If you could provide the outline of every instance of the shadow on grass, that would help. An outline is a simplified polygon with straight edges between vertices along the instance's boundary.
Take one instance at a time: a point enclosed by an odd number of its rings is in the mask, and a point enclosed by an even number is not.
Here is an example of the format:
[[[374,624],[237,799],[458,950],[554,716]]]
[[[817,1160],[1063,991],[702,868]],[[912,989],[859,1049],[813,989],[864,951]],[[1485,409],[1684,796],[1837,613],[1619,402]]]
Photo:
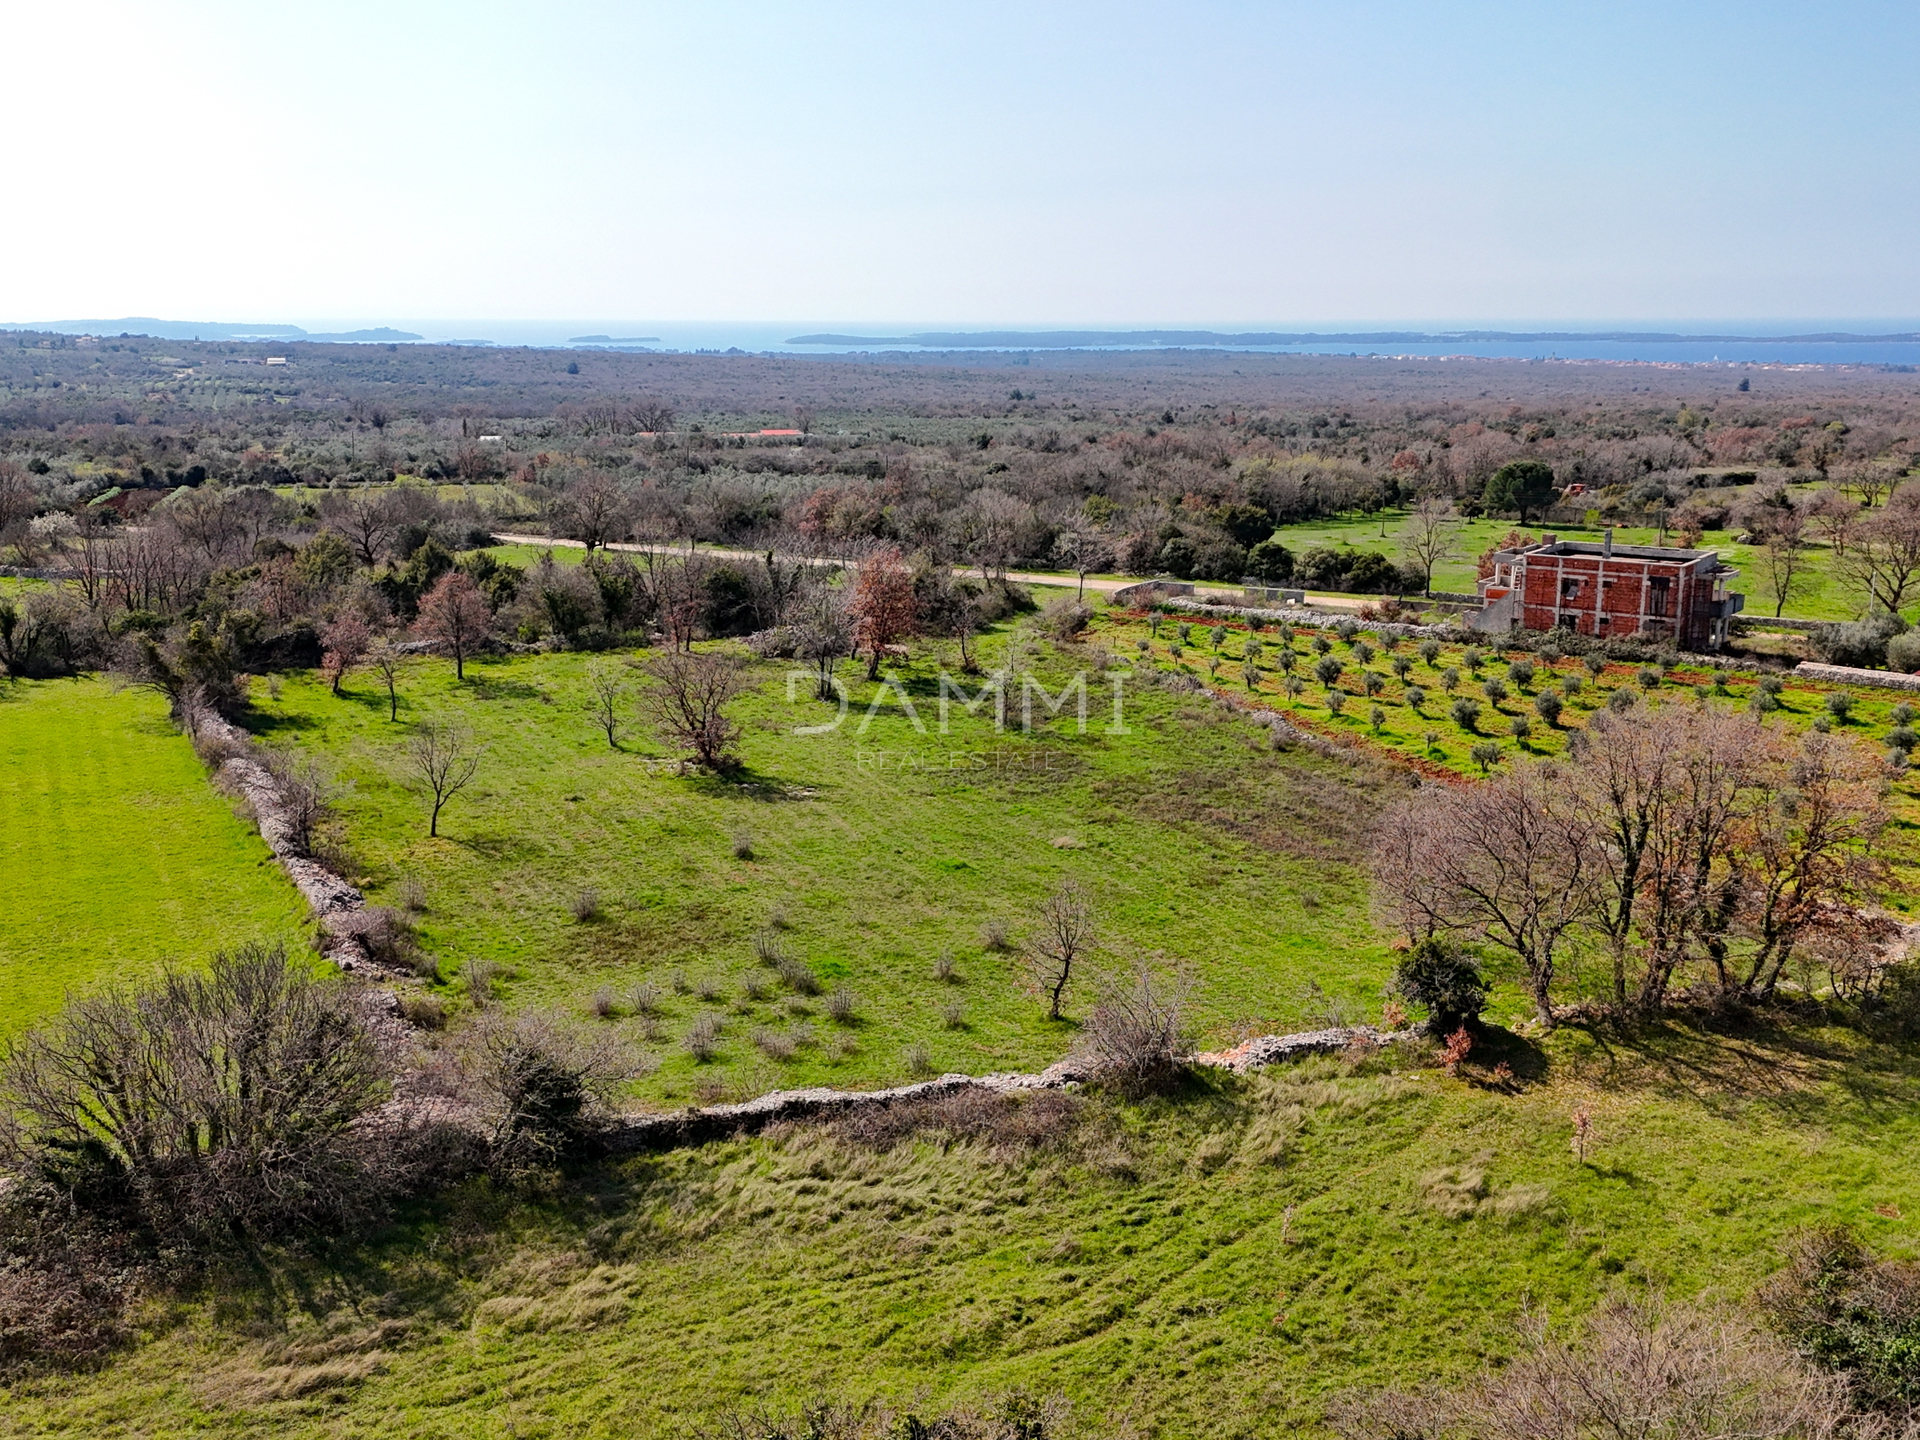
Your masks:
[[[314,731],[322,728],[323,722],[318,718],[302,713],[269,713],[248,707],[237,720],[238,725],[251,735],[258,737]]]
[[[495,678],[470,672],[459,687],[478,700],[539,700],[544,698],[544,693],[536,686],[525,681]]]
[[[1587,1021],[1565,1026],[1592,1049],[1605,1080],[1628,1085],[1644,1085],[1670,1098],[1687,1100],[1719,1113],[1732,1113],[1757,1102],[1801,1123],[1823,1123],[1845,1111],[1884,1115],[1905,1114],[1920,1097],[1920,1057],[1911,1046],[1881,1041],[1833,1022],[1830,1017],[1756,1011],[1731,1019],[1674,1015],[1629,1027]],[[1574,1056],[1577,1069],[1590,1062]]]

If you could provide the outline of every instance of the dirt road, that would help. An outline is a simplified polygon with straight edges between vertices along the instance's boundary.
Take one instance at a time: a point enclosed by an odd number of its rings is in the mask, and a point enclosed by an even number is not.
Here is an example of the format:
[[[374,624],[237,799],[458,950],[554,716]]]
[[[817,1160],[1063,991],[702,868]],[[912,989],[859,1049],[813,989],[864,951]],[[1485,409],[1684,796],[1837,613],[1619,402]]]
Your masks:
[[[1078,582],[1074,575],[1044,572],[1009,571],[1006,578],[1022,584],[1077,588]],[[584,549],[583,542],[507,532],[495,532],[498,542],[556,548]],[[1306,598],[1313,607],[1326,610],[1357,610],[1367,602],[1356,597],[1310,593]],[[646,544],[619,542],[604,547],[615,552],[687,554],[686,546],[651,546]],[[708,557],[758,561],[764,558],[764,552],[712,547],[698,547],[695,552]],[[1084,582],[1086,591],[1107,594],[1140,582],[1136,579],[1089,577]],[[1240,598],[1238,590],[1231,587],[1200,591],[1206,594],[1218,594],[1236,601]],[[972,573],[964,567],[954,567],[954,574]]]

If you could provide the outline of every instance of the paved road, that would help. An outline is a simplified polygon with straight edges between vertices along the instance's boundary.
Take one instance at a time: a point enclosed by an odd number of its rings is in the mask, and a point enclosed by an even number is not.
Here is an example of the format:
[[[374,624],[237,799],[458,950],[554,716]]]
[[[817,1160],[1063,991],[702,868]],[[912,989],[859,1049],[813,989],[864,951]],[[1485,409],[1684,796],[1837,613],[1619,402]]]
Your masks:
[[[495,532],[498,542],[556,548],[585,548],[583,542],[507,532]],[[1024,584],[1076,587],[1076,577],[1070,574],[1039,572],[1009,571],[1006,578]],[[1306,599],[1316,608],[1331,610],[1357,610],[1368,601],[1350,596],[1310,593]],[[657,546],[620,542],[604,547],[615,552],[685,554],[685,546]],[[711,557],[757,561],[763,558],[764,552],[722,548],[700,547],[696,553]],[[1090,577],[1085,580],[1085,588],[1096,593],[1109,593],[1140,582],[1132,579]],[[1219,593],[1237,600],[1241,598],[1236,587],[1208,593]],[[955,567],[955,574],[971,573],[964,567]]]

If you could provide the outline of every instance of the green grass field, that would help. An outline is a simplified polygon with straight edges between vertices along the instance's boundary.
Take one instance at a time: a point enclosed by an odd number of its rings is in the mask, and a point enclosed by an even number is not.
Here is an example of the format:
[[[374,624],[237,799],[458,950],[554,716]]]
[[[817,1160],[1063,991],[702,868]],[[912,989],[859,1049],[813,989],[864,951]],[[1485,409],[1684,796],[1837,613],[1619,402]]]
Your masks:
[[[299,945],[305,907],[256,834],[211,787],[188,742],[166,720],[164,701],[146,692],[115,692],[101,680],[0,683],[0,871],[6,895],[0,905],[0,1036],[58,1009],[65,993],[148,975],[168,959],[197,964],[218,949],[251,940],[283,939]]]
[[[1313,1433],[1330,1397],[1355,1388],[1456,1380],[1515,1352],[1524,1308],[1569,1320],[1611,1293],[1740,1298],[1768,1273],[1795,1227],[1845,1221],[1892,1255],[1914,1254],[1909,1215],[1920,1212],[1920,1072],[1910,1051],[1832,1027],[1711,1035],[1674,1025],[1636,1037],[1498,1035],[1453,1079],[1416,1055],[1199,1079],[1180,1097],[1132,1106],[1095,1098],[1054,1142],[1029,1151],[934,1134],[883,1152],[811,1127],[589,1168],[512,1195],[478,1182],[410,1209],[372,1243],[250,1256],[246,1267],[144,1309],[137,1342],[99,1373],[22,1380],[0,1391],[0,1436],[675,1437],[714,1425],[725,1410],[876,1398],[934,1407],[1020,1388],[1065,1395],[1089,1433],[1212,1437]],[[1206,643],[1171,656],[1177,617],[1151,640],[1143,617],[1102,610],[1086,643],[1059,647],[1004,629],[984,639],[990,662],[1015,646],[1055,693],[1074,669],[1091,672],[1087,733],[1067,714],[1025,733],[958,710],[939,734],[936,645],[900,672],[924,733],[891,693],[856,683],[848,718],[828,735],[791,733],[834,716],[769,664],[742,705],[747,770],[729,780],[680,774],[637,722],[612,750],[583,706],[588,668],[636,656],[528,655],[473,664],[461,685],[444,661],[422,660],[403,682],[399,722],[364,675],[335,698],[312,676],[255,686],[256,730],[316,755],[338,780],[351,867],[377,902],[423,883],[422,941],[450,972],[472,957],[506,965],[505,1003],[585,1009],[595,989],[654,981],[667,993],[641,1101],[661,1105],[807,1083],[861,1085],[906,1079],[909,1047],[925,1045],[934,1068],[978,1071],[1044,1065],[1071,1044],[981,929],[999,919],[1017,936],[1036,901],[1066,873],[1093,888],[1114,960],[1154,953],[1191,966],[1206,1039],[1375,1013],[1391,956],[1370,920],[1359,856],[1368,819],[1406,773],[1367,761],[1372,747],[1475,773],[1457,726],[1399,716],[1373,735],[1360,694],[1333,716],[1317,682],[1295,701],[1264,680],[1260,698],[1351,744],[1349,758],[1276,750],[1208,698],[1125,680],[1122,734],[1111,734],[1110,655],[1206,677]],[[194,857],[195,872],[166,886],[193,906],[138,928],[201,955],[248,925],[292,924],[293,898],[148,697],[66,682],[15,687],[0,705],[0,775],[56,777],[0,793],[0,860],[67,896],[69,933],[94,940],[142,906],[99,882]],[[434,841],[399,755],[424,719],[459,719],[489,746],[476,788],[453,802]],[[774,983],[750,943],[778,917],[782,945],[860,999],[854,1025]],[[717,1058],[699,1065],[676,1041],[707,1010],[726,1017]],[[1863,693],[1848,730],[1880,736],[1896,697]],[[1707,671],[1680,666],[1643,703],[1687,703]],[[1804,726],[1825,703],[1821,687],[1790,688],[1778,720]],[[1614,669],[1573,697],[1570,725],[1634,672]],[[1596,1138],[1583,1164],[1569,1149],[1573,1109],[1592,1112]],[[755,1030],[806,1037],[788,1062],[754,1048]],[[218,908],[234,879],[267,895],[265,909]],[[582,923],[569,907],[590,886],[603,914]],[[98,813],[34,796],[106,795]],[[622,1005],[611,1022],[640,1037],[647,1023]],[[1418,682],[1462,658],[1449,646]],[[949,952],[960,983],[933,976]]]
[[[0,1436],[622,1437],[700,1434],[728,1407],[785,1410],[811,1399],[943,1404],[1017,1388],[1066,1395],[1087,1435],[1246,1437],[1314,1433],[1328,1398],[1351,1389],[1457,1380],[1519,1348],[1514,1322],[1529,1307],[1563,1323],[1612,1293],[1738,1299],[1777,1264],[1781,1242],[1796,1226],[1845,1221],[1893,1255],[1914,1253],[1910,1215],[1920,1211],[1920,1091],[1912,1058],[1840,1031],[1714,1037],[1677,1029],[1602,1046],[1573,1031],[1506,1051],[1525,1082],[1514,1092],[1487,1083],[1484,1070],[1349,1074],[1321,1060],[1244,1082],[1221,1079],[1137,1108],[1093,1102],[1085,1128],[1061,1148],[997,1156],[979,1142],[926,1139],[880,1154],[806,1128],[584,1171],[543,1197],[507,1198],[478,1186],[413,1215],[375,1246],[300,1260],[269,1254],[220,1282],[219,1297],[150,1311],[143,1344],[100,1374],[26,1382],[0,1393]],[[1590,1109],[1596,1137],[1582,1164],[1569,1148],[1573,1108]]]
[[[1405,512],[1390,511],[1374,516],[1357,515],[1281,527],[1276,533],[1297,558],[1315,546],[1376,551],[1397,562],[1403,559],[1399,537],[1407,524]],[[1476,591],[1476,557],[1517,527],[1536,535],[1548,530],[1563,539],[1597,541],[1604,533],[1601,527],[1532,524],[1521,528],[1510,519],[1480,519],[1458,521],[1456,554],[1434,571],[1434,590],[1471,594]],[[1851,591],[1833,573],[1831,547],[1818,542],[1809,544],[1803,558],[1804,574],[1795,580],[1785,611],[1788,616],[1827,620],[1854,620],[1862,611],[1864,597]],[[1745,615],[1755,618],[1772,617],[1774,606],[1755,547],[1735,543],[1738,530],[1704,531],[1699,546],[1719,551],[1725,561],[1741,571],[1731,587],[1747,595]],[[1614,531],[1617,543],[1642,545],[1662,543],[1656,529],[1623,526]],[[1669,531],[1665,544],[1678,544]]]
[[[781,666],[762,667],[760,687],[741,704],[746,772],[732,780],[680,774],[628,704],[628,735],[614,751],[584,707],[587,670],[632,657],[555,654],[473,663],[462,686],[444,661],[423,662],[406,681],[399,724],[367,677],[352,678],[339,698],[310,678],[255,697],[260,732],[311,750],[347,788],[340,805],[357,874],[372,900],[396,903],[407,880],[425,885],[421,938],[451,982],[470,959],[506,966],[502,989],[514,1004],[555,1003],[582,1014],[598,988],[611,986],[628,1029],[648,1029],[626,1002],[635,984],[653,983],[666,997],[653,1047],[666,1061],[643,1093],[677,1103],[720,1085],[741,1093],[800,1083],[874,1084],[906,1078],[908,1049],[923,1044],[934,1069],[975,1072],[1046,1065],[1071,1043],[1071,1026],[1047,1022],[1013,955],[983,944],[983,928],[998,921],[1017,941],[1037,904],[1063,876],[1079,877],[1097,896],[1106,943],[1103,967],[1156,957],[1193,968],[1199,1009],[1211,1037],[1313,1020],[1328,1002],[1309,992],[1317,984],[1358,1016],[1376,1014],[1387,951],[1366,920],[1364,875],[1354,863],[1382,778],[1333,760],[1273,754],[1256,731],[1203,701],[1134,685],[1125,696],[1126,735],[1111,735],[1112,687],[1094,673],[1085,735],[1072,712],[1022,733],[1017,692],[1006,732],[955,704],[942,736],[933,656],[901,673],[924,733],[901,711],[896,694],[855,683],[855,706],[831,735],[790,733],[834,717],[800,685],[790,706]],[[457,718],[489,747],[474,791],[455,800],[432,841],[419,797],[405,785],[401,753],[413,724]],[[790,993],[755,956],[753,936],[769,929],[831,989],[845,985],[859,1002],[853,1024],[834,1024],[821,997]],[[676,1042],[699,1014],[726,1018],[718,1057],[698,1064]],[[754,1047],[756,1029],[797,1040],[794,1058],[775,1063]],[[1049,655],[1039,667],[1054,692],[1089,655]],[[583,890],[597,891],[602,916],[583,924],[570,908]],[[935,979],[941,954],[953,957],[955,982]],[[1083,986],[1068,1011],[1091,1002]]]

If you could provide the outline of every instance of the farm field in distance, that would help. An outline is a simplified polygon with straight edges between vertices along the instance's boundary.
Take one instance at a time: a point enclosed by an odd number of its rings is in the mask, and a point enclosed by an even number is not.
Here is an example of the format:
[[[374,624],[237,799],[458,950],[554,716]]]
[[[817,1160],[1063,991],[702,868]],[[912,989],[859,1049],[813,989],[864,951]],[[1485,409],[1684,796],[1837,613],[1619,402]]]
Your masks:
[[[103,680],[0,682],[0,874],[7,875],[7,902],[0,906],[0,1036],[58,1010],[65,993],[148,977],[164,963],[200,964],[215,950],[255,940],[303,944],[305,907],[254,831],[210,785],[188,741],[166,719],[164,699],[141,691],[116,692]]]

